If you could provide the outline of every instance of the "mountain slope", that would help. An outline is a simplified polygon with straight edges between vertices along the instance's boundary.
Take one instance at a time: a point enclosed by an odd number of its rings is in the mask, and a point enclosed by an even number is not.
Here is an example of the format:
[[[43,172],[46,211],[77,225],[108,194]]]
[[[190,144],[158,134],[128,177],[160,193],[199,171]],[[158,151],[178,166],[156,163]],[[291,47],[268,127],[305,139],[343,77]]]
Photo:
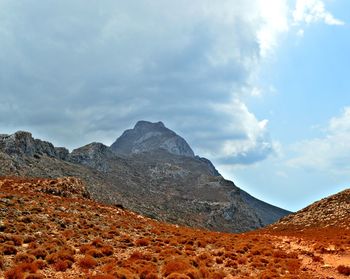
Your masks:
[[[236,186],[233,182],[225,180],[217,171],[209,160],[196,156],[184,140],[160,123],[152,123],[141,121],[136,124],[134,129],[124,133],[111,148],[99,143],[92,143],[72,151],[64,153],[62,148],[55,148],[52,144],[38,140],[34,140],[29,133],[19,132],[12,135],[1,135],[0,140],[0,175],[43,177],[75,176],[85,181],[88,191],[95,200],[109,204],[118,204],[141,214],[160,220],[190,226],[230,232],[239,232],[256,229],[271,223],[284,216],[289,212],[262,202],[250,196]],[[125,149],[124,142],[129,143]]]

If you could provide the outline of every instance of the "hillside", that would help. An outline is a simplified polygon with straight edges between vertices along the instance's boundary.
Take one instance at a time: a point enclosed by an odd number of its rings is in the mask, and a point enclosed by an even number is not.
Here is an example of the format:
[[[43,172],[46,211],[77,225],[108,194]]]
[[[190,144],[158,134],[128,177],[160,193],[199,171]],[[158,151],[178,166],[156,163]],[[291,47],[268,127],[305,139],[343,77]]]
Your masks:
[[[342,278],[339,273],[350,275],[350,188],[341,192],[316,202],[295,213],[283,218],[276,223],[266,228],[265,231],[277,237],[276,239],[283,242],[280,247],[286,251],[299,253],[304,265],[310,270],[315,273],[320,274],[320,278]],[[338,273],[334,268],[338,266]]]
[[[336,269],[344,264],[349,256],[350,240],[350,231],[345,229],[338,235],[334,233],[325,238],[328,232],[319,227],[317,234],[290,230],[276,232],[267,229],[243,234],[230,234],[198,230],[159,222],[139,215],[119,207],[103,205],[92,200],[87,196],[85,186],[79,179],[71,178],[47,179],[25,179],[2,177],[0,183],[0,278],[92,278],[97,279],[130,278],[210,278],[348,278]],[[316,244],[320,247],[334,247],[332,251],[325,250],[310,251],[305,248]],[[329,256],[338,257],[338,261],[328,262]],[[346,267],[339,270],[344,274]]]
[[[256,199],[243,191],[232,182],[224,179],[209,160],[196,156],[185,140],[174,132],[164,126],[161,122],[153,123],[145,121],[139,121],[134,128],[126,131],[109,147],[101,143],[93,142],[70,152],[66,149],[61,147],[57,148],[48,142],[33,138],[30,133],[21,131],[10,135],[0,135],[0,175],[7,176],[44,177],[50,178],[72,176],[79,178],[86,184],[87,190],[94,200],[107,204],[113,205],[117,204],[143,215],[162,221],[182,225],[219,231],[232,232],[241,232],[257,229],[274,222],[290,212],[276,207]]]
[[[341,192],[316,202],[297,212],[289,215],[281,219],[273,228],[277,230],[281,230],[285,228],[293,228],[297,229],[327,227],[337,227],[341,228],[350,229],[350,188]]]

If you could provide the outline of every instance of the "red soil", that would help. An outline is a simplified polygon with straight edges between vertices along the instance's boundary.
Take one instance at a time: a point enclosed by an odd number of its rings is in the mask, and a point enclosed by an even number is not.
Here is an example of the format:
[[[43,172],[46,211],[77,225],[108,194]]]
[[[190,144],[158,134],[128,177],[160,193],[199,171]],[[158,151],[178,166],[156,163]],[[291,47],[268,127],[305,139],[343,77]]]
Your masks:
[[[124,278],[141,278],[145,279],[170,278],[350,278],[346,275],[350,262],[350,231],[340,227],[312,228],[301,230],[291,226],[276,227],[243,234],[232,234],[212,232],[176,226],[155,221],[122,209],[100,204],[85,198],[84,189],[77,191],[65,186],[65,191],[61,191],[63,180],[0,178],[0,278],[93,278],[97,279]],[[56,191],[42,191],[43,185],[48,185]]]

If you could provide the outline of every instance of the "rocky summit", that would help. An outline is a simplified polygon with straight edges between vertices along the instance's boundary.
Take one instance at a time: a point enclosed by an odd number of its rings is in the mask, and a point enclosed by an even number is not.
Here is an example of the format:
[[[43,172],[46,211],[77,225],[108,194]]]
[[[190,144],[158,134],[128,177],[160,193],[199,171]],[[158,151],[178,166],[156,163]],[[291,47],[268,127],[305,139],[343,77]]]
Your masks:
[[[91,198],[97,201],[126,208],[148,217],[172,223],[213,230],[231,232],[243,232],[263,227],[276,221],[290,212],[273,206],[257,199],[240,189],[232,182],[224,179],[209,160],[195,155],[191,148],[183,138],[164,126],[162,122],[153,123],[145,121],[139,121],[134,128],[126,131],[109,147],[100,143],[92,143],[74,150],[70,154],[66,148],[56,148],[50,143],[33,138],[31,134],[26,132],[18,132],[12,135],[0,135],[0,175],[7,176],[45,177],[49,178],[66,177],[76,177],[83,181]]]
[[[194,153],[191,148],[185,140],[174,132],[164,126],[162,122],[153,123],[145,121],[139,121],[133,129],[127,130],[111,145],[111,149],[118,155],[126,155],[126,156],[143,152],[148,152],[161,149],[165,150],[172,154],[183,156],[194,157]]]

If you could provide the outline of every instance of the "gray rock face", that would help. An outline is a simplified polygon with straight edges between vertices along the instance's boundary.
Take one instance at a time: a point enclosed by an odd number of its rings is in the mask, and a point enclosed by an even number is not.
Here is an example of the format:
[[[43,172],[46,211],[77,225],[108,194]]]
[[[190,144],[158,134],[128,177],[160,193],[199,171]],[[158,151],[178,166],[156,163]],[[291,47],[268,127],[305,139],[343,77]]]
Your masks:
[[[72,152],[67,158],[68,161],[79,164],[91,167],[103,172],[106,172],[108,169],[108,159],[115,157],[115,156],[108,146],[106,146],[101,143],[93,143],[89,144],[74,150]]]
[[[194,153],[191,148],[185,140],[174,132],[164,126],[162,122],[153,123],[145,121],[139,121],[133,129],[127,130],[111,145],[111,149],[117,154],[121,156],[130,156],[130,155],[144,152],[148,152],[159,149],[163,149],[173,154],[183,156],[194,157]]]
[[[14,134],[10,135],[0,135],[0,150],[9,155],[14,155],[21,156],[19,155],[34,156],[40,156],[45,155],[58,158],[64,157],[64,154],[68,154],[68,150],[63,148],[56,150],[54,146],[50,142],[42,141],[37,139],[33,139],[32,134],[28,132],[23,131],[19,131]]]

